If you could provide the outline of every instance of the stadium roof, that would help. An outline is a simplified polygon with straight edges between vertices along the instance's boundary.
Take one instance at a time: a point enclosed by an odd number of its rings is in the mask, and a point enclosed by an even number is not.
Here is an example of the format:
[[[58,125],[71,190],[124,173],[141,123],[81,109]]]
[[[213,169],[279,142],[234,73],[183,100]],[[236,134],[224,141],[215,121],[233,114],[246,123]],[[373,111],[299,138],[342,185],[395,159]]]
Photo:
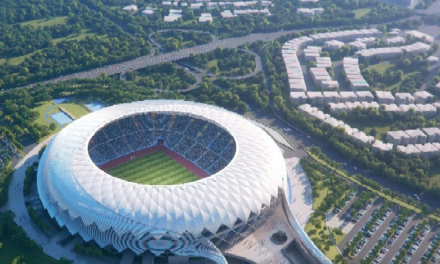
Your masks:
[[[38,173],[38,188],[42,203],[52,217],[56,217],[60,225],[66,225],[69,230],[90,238],[87,228],[94,224],[101,231],[112,229],[118,236],[130,232],[137,238],[154,229],[160,229],[180,233],[187,231],[198,236],[205,228],[214,234],[223,224],[228,227],[233,227],[237,219],[247,221],[252,212],[258,215],[263,205],[269,205],[272,197],[277,197],[279,188],[285,188],[286,167],[280,149],[270,136],[251,122],[239,115],[218,107],[192,102],[165,100],[155,100],[130,103],[112,106],[85,116],[66,127],[50,142],[40,162]],[[225,128],[234,137],[236,144],[236,153],[229,165],[219,172],[209,177],[181,185],[159,186],[143,185],[122,180],[111,176],[98,168],[91,160],[88,153],[88,142],[96,132],[106,124],[122,117],[145,112],[167,112],[192,115],[210,120]],[[82,224],[78,224],[77,218],[82,219]]]

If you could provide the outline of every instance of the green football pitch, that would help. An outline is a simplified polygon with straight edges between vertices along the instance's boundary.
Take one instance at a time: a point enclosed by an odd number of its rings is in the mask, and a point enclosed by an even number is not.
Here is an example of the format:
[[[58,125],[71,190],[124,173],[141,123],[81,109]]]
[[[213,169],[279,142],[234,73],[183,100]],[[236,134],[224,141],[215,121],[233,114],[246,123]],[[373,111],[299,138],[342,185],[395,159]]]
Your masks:
[[[115,167],[108,170],[107,173],[115,177],[131,182],[149,185],[174,185],[181,184],[198,180],[199,178],[192,173],[173,159],[161,151],[157,151],[150,154]]]

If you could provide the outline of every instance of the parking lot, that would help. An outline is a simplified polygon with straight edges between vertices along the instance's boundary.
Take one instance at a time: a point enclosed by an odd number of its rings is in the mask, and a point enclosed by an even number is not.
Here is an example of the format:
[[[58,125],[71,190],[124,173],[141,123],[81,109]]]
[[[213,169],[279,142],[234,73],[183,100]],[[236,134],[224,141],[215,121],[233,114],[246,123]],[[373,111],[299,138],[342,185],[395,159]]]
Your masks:
[[[437,223],[423,219],[409,211],[401,208],[381,198],[375,197],[371,192],[365,191],[359,191],[359,193],[352,193],[346,202],[344,208],[337,208],[327,215],[327,226],[334,228],[341,228],[346,235],[343,240],[339,243],[338,247],[340,251],[350,256],[350,263],[404,263],[414,264],[429,263],[440,263],[440,231]]]

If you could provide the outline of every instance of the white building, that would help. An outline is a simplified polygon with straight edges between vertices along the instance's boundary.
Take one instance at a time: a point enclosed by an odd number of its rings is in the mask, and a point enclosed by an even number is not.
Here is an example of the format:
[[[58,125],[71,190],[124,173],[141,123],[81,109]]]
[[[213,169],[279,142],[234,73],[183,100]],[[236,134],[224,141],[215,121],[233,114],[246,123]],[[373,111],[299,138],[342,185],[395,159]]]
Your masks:
[[[310,113],[310,116],[313,118],[323,121],[326,119],[331,117],[330,115],[326,114],[325,114],[321,111],[320,110]]]
[[[324,103],[339,103],[340,99],[340,96],[338,92],[334,91],[324,91],[323,94],[324,99]]]
[[[431,64],[437,64],[438,60],[438,57],[434,56],[430,56],[425,60],[427,61]]]
[[[420,110],[415,104],[409,104],[405,105],[403,104],[399,106],[400,110],[405,113],[411,110],[412,108],[416,113],[421,111]]]
[[[366,59],[370,59],[376,56],[378,56],[382,58],[383,59],[389,59],[397,57],[405,53],[408,54],[417,54],[427,52],[430,48],[430,46],[424,43],[420,42],[417,42],[410,45],[397,47],[393,47],[375,48],[358,51],[356,53],[357,56],[361,56],[365,58]]]
[[[375,91],[376,96],[378,104],[390,104],[394,103],[394,97],[390,91]]]
[[[395,104],[386,104],[388,105],[384,105],[386,113],[387,112],[392,112],[396,113],[397,112],[401,112],[401,109]]]
[[[367,135],[363,132],[361,131],[360,131],[353,133],[351,136],[352,138],[358,146],[364,146],[370,144],[372,144],[374,141],[375,140],[374,137]]]
[[[364,109],[365,108],[370,108],[379,109],[380,105],[376,102],[372,101],[374,102],[364,102],[366,101],[362,102],[361,103]]]
[[[201,16],[199,18],[199,22],[203,23],[206,22],[211,22],[212,20],[212,15],[209,13],[201,13]]]
[[[354,41],[349,43],[348,44],[352,49],[357,51],[360,50],[366,49],[367,45],[365,43],[358,41]]]
[[[411,30],[406,32],[407,34],[418,40],[422,40],[428,43],[432,43],[434,42],[434,38],[433,37],[429,35],[416,30]]]
[[[435,115],[437,111],[436,107],[431,104],[415,104],[417,105],[415,106],[419,108],[421,113],[426,116],[433,116]]]
[[[346,102],[345,104],[347,107],[347,111],[352,111],[359,107],[361,108],[365,107],[361,104],[363,103],[357,102]]]
[[[414,104],[415,100],[415,98],[409,93],[396,93],[394,97],[397,104]]]
[[[396,147],[397,150],[408,155],[419,156],[421,152],[415,145],[411,144],[410,145],[404,146],[400,145]]]
[[[422,104],[426,103],[430,98],[433,98],[433,95],[426,91],[417,91],[419,92],[415,92],[413,95],[415,99],[415,103]]]
[[[338,114],[342,112],[343,111],[347,111],[348,109],[345,103],[341,103],[341,102],[339,103],[329,103],[329,106],[330,112]]]
[[[324,42],[324,48],[331,50],[338,50],[344,46],[345,44],[343,42],[336,40],[332,40]]]
[[[127,11],[133,13],[137,12],[138,8],[137,6],[133,4],[133,5],[126,6],[122,8],[122,10]]]
[[[305,104],[298,106],[298,108],[297,109],[300,114],[304,115],[308,118],[312,118],[311,113],[318,111],[319,110],[315,107],[310,106],[312,105],[306,104]]]
[[[365,102],[370,102],[374,101],[374,97],[372,93],[369,91],[357,91],[355,92],[358,98],[357,101],[362,102],[367,101]]]
[[[314,11],[308,8],[298,8],[297,10],[297,14],[300,15],[308,16],[310,17],[314,16]]]
[[[315,91],[313,92],[308,92],[306,93],[308,98],[310,99],[311,103],[311,104],[316,105],[323,105],[324,103],[324,97],[322,93],[320,92]]]
[[[405,43],[405,39],[403,37],[397,36],[395,37],[388,38],[382,41],[388,45],[396,45],[403,44]]]
[[[340,102],[353,102],[357,101],[357,95],[352,91],[341,91],[339,92],[340,98]]]
[[[420,156],[422,156],[430,158],[439,154],[440,154],[440,150],[433,144],[432,143],[428,143],[423,145],[422,144],[418,144],[414,145],[421,151]]]
[[[311,9],[314,13],[314,15],[319,15],[323,13],[324,13],[324,8],[320,8],[321,7],[317,8],[313,8]]]
[[[374,153],[381,151],[391,151],[393,148],[393,144],[389,143],[385,143],[379,140],[376,140],[373,144],[371,150]]]
[[[230,18],[234,17],[234,16],[230,10],[224,10],[224,11],[220,13],[223,18]]]
[[[388,131],[387,134],[386,138],[387,142],[388,142],[394,145],[406,145],[410,143],[410,136],[403,131]]]
[[[433,143],[434,142],[440,142],[440,129],[436,127],[431,127],[427,128],[422,128],[423,132],[427,135],[427,142]]]
[[[290,92],[290,99],[292,104],[295,105],[299,105],[304,104],[306,103],[308,98],[306,94],[303,92]]]
[[[422,144],[426,143],[427,137],[420,129],[413,129],[409,130],[405,130],[404,132],[410,137],[410,141],[409,144]]]

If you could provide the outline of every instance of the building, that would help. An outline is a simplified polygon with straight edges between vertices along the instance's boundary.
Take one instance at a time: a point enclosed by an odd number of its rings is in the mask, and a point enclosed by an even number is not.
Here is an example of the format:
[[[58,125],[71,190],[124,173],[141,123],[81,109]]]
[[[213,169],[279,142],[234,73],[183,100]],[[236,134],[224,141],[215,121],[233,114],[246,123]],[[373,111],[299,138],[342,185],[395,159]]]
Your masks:
[[[415,92],[413,95],[415,99],[415,103],[420,104],[424,104],[429,100],[434,97],[433,95],[426,91],[418,91],[419,92]]]
[[[438,57],[432,56],[430,56],[425,60],[428,61],[429,64],[437,64],[438,60]]]
[[[395,99],[391,92],[387,91],[375,91],[376,96],[378,104],[393,104]]]
[[[321,121],[327,120],[325,119],[330,118],[332,117],[328,114],[323,113],[323,112],[319,110],[311,113],[308,114],[312,117]]]
[[[142,15],[148,16],[153,15],[154,15],[155,11],[154,9],[147,7],[146,9],[142,11]]]
[[[414,104],[415,100],[415,98],[409,93],[396,93],[394,97],[397,104]]]
[[[312,105],[323,105],[324,103],[324,97],[322,93],[320,92],[306,92],[307,96],[310,100]]]
[[[318,111],[319,110],[315,107],[310,106],[312,105],[306,104],[305,104],[298,106],[298,108],[297,109],[300,114],[304,115],[308,118],[312,118],[311,113]]]
[[[128,5],[130,6],[126,6],[122,8],[122,10],[132,13],[133,13],[137,12],[138,8],[136,5]]]
[[[361,102],[363,108],[370,108],[379,109],[380,107],[380,105],[376,102],[372,101],[374,102],[367,102],[363,101],[365,102]]]
[[[410,143],[410,136],[403,131],[388,131],[387,134],[386,138],[387,142],[388,142],[394,145],[406,145]]]
[[[310,17],[314,16],[315,14],[313,10],[308,8],[298,8],[297,10],[297,14],[300,15],[302,15]]]
[[[416,30],[409,30],[411,31],[407,31],[406,34],[409,35],[418,40],[421,40],[428,43],[432,43],[434,42],[434,38],[433,37],[429,35]]]
[[[421,144],[416,144],[415,147],[417,147],[420,151],[420,156],[424,156],[425,157],[430,158],[439,154],[440,154],[440,150],[434,145],[432,143],[428,143],[423,145]]]
[[[440,142],[440,129],[436,127],[430,127],[428,128],[422,128],[422,131],[427,135],[427,139],[426,141],[430,143],[436,142]]]
[[[175,255],[207,258],[217,264],[228,264],[219,247],[220,243],[229,243],[239,236],[245,225],[257,229],[276,208],[281,208],[279,221],[290,223],[288,227],[293,229],[299,243],[307,246],[306,252],[327,264],[331,263],[316,247],[300,227],[291,209],[285,209],[292,192],[288,182],[285,162],[278,145],[265,131],[241,116],[214,106],[184,101],[154,100],[115,105],[87,115],[70,124],[55,136],[48,145],[39,162],[37,181],[38,194],[47,213],[73,235],[77,235],[99,247],[118,252],[130,251],[136,255],[148,254],[152,256]],[[103,129],[120,131],[113,136],[123,137],[125,142],[138,142],[139,138],[132,130],[142,129],[151,140],[161,145],[162,135],[161,128],[153,125],[158,115],[169,122],[177,118],[183,120],[193,120],[213,126],[230,139],[225,142],[232,155],[222,157],[228,159],[218,171],[200,180],[185,184],[167,185],[144,185],[115,178],[99,168],[97,164],[105,162],[119,154],[132,155],[132,149],[122,148],[115,152],[111,145],[114,139],[97,143]],[[151,126],[144,122],[137,128],[133,125],[121,128],[113,123],[138,124],[133,120],[145,120],[153,122]],[[100,144],[105,148],[99,156],[94,147]],[[141,144],[129,144],[133,147],[142,148]],[[205,151],[201,151],[196,155],[204,155]],[[181,131],[176,127],[173,133]],[[89,150],[89,142],[94,146]]]
[[[401,112],[401,109],[395,104],[386,104],[388,105],[384,105],[386,113],[387,112],[392,112],[396,113],[397,112]]]
[[[209,13],[201,13],[201,16],[199,18],[199,22],[203,23],[206,22],[212,22],[212,15]]]
[[[341,91],[339,92],[340,98],[340,102],[353,102],[357,101],[357,94],[356,96],[355,92],[349,91]]]
[[[331,50],[338,50],[344,46],[345,44],[343,42],[336,40],[332,40],[324,42],[324,48]]]
[[[424,116],[433,116],[435,115],[437,111],[436,107],[431,104],[416,104],[416,106]]]
[[[393,144],[389,143],[384,143],[383,141],[377,140],[373,143],[373,144],[371,149],[372,153],[376,153],[380,151],[391,151],[393,148]]]
[[[361,74],[360,69],[358,63],[358,58],[344,57],[343,62],[343,68],[346,75],[346,80],[350,83],[350,87],[353,91],[367,89],[369,88],[369,85],[365,80]]]
[[[419,156],[421,152],[415,145],[411,144],[410,145],[404,146],[400,145],[396,147],[397,150],[408,155],[417,156]]]
[[[334,113],[339,114],[344,111],[347,111],[348,109],[345,103],[330,103],[328,104],[329,106],[330,112]]]
[[[399,36],[395,36],[395,37],[388,38],[383,40],[385,44],[390,45],[400,45],[405,43],[405,39],[404,38]]]
[[[353,140],[354,140],[356,145],[361,146],[365,146],[373,143],[375,139],[374,138],[374,137],[367,135],[363,132],[361,131],[360,131],[353,133],[351,136]]]
[[[182,10],[169,9],[169,15],[164,17],[164,21],[167,22],[173,22],[177,21],[177,20],[182,18]]]
[[[339,103],[340,99],[340,96],[338,92],[332,91],[324,91],[323,94],[324,99],[324,103],[328,104],[329,103]]]
[[[230,18],[234,17],[234,16],[230,10],[224,10],[224,11],[220,13],[223,18]]]
[[[356,54],[357,56],[361,56],[368,60],[372,58],[377,56],[383,59],[390,59],[395,58],[404,54],[418,54],[423,53],[429,51],[430,46],[424,43],[418,42],[406,46],[392,47],[374,48],[357,51]]]
[[[372,102],[374,101],[374,97],[372,93],[369,91],[356,91],[355,94],[356,94],[358,98],[357,101],[362,102]]]
[[[347,44],[352,48],[352,49],[357,51],[361,50],[366,49],[367,45],[367,44],[364,43],[359,41],[354,41]]]
[[[399,106],[400,111],[406,113],[410,111],[411,109],[415,111],[416,112],[420,112],[420,109],[414,104],[409,104],[405,105],[403,104]]]
[[[348,111],[352,111],[359,107],[362,108],[363,108],[365,107],[361,104],[363,103],[357,102],[347,102],[344,104],[348,107],[347,108]]]
[[[295,105],[299,105],[304,104],[306,103],[308,98],[305,92],[290,92],[290,99],[292,104]]]
[[[420,129],[412,129],[410,130],[406,130],[404,131],[410,138],[409,144],[422,144],[426,143],[427,137]]]

